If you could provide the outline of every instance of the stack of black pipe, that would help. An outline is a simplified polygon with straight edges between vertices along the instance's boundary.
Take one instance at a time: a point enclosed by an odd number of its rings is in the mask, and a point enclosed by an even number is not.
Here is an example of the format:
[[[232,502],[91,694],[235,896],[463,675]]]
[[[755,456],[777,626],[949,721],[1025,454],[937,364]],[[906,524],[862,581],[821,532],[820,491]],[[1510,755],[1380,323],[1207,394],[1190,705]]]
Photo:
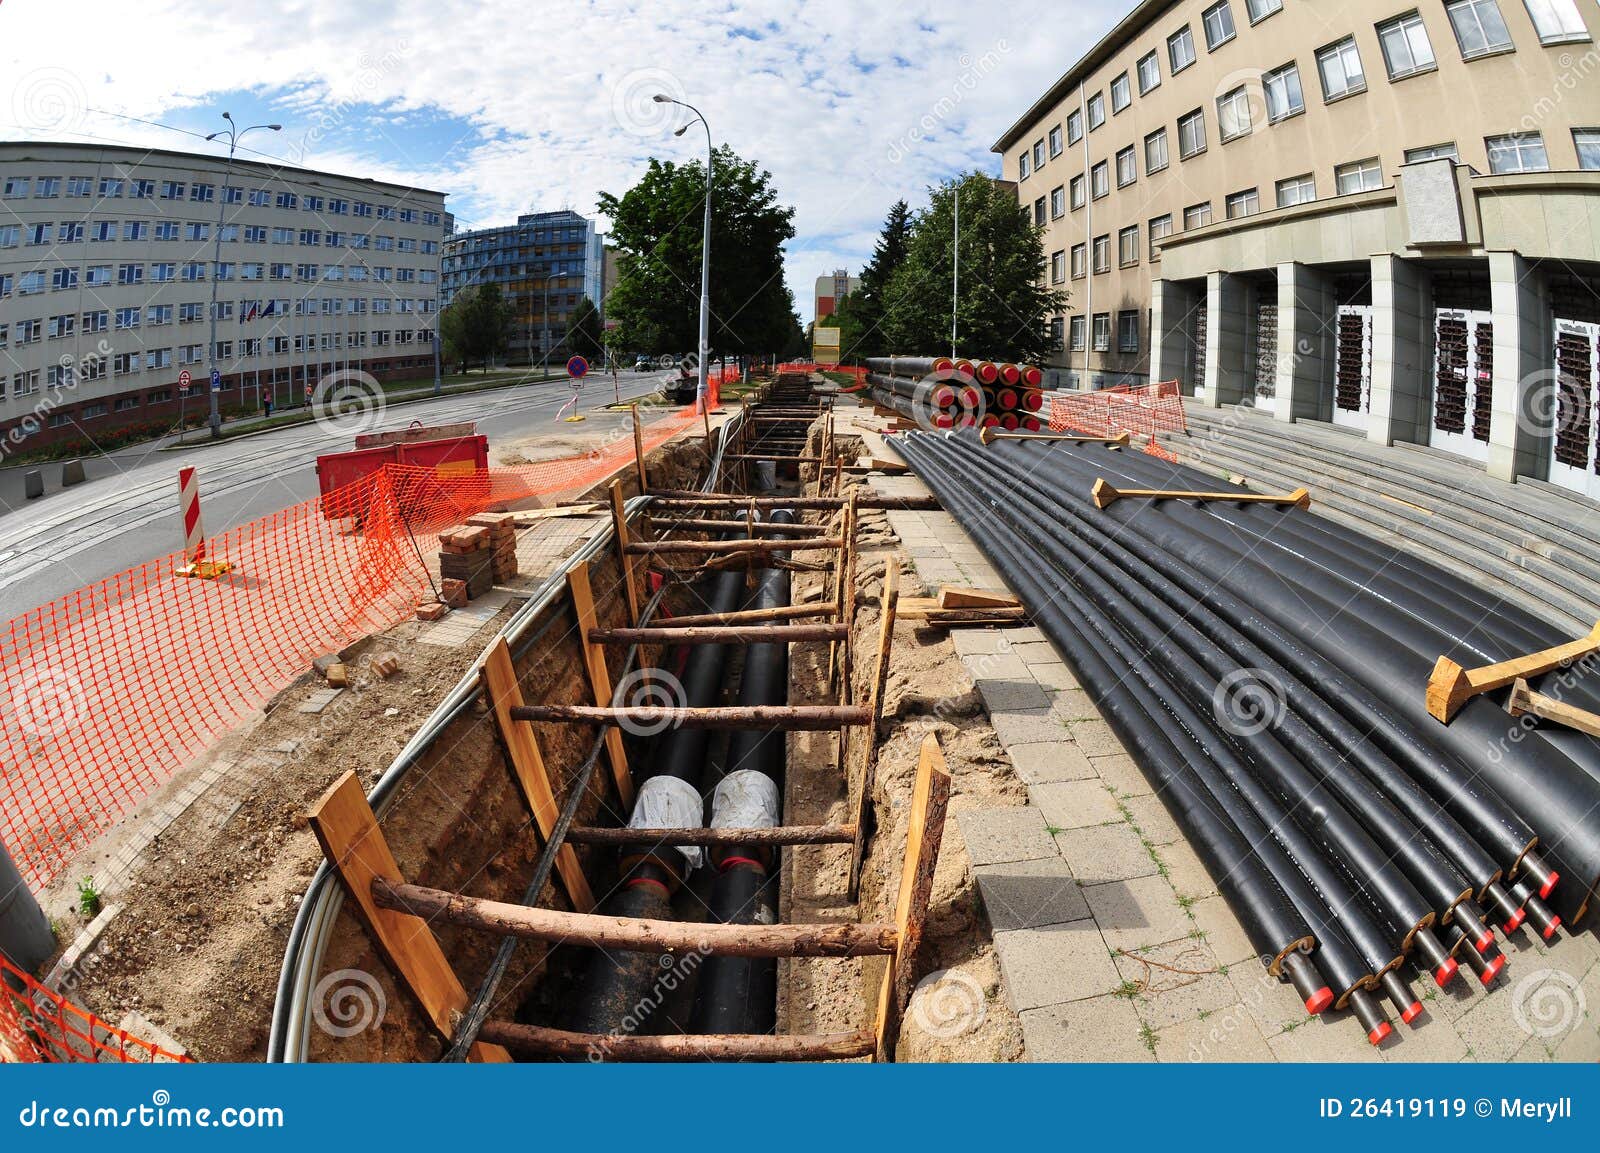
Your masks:
[[[949,429],[975,426],[981,420],[984,398],[970,363],[943,358],[884,357],[868,359],[867,379],[874,402],[925,428]]]
[[[1513,606],[1492,607],[1461,578],[1304,511],[1250,503],[1121,500],[1099,510],[1088,496],[1096,478],[1122,488],[1216,490],[1216,479],[1151,458],[1090,446],[1008,441],[984,448],[973,435],[912,433],[901,452],[1010,582],[1149,777],[1274,973],[1293,982],[1314,1014],[1331,1004],[1352,1009],[1375,1045],[1393,1032],[1374,995],[1386,996],[1408,1024],[1424,1011],[1410,984],[1414,965],[1445,987],[1465,965],[1488,987],[1506,964],[1492,932],[1534,931],[1546,939],[1582,917],[1600,871],[1600,743],[1572,732],[1527,728],[1486,696],[1469,703],[1445,726],[1425,711],[1425,681],[1441,653],[1472,668],[1568,640]],[[1600,687],[1580,678],[1565,698],[1600,708]]]

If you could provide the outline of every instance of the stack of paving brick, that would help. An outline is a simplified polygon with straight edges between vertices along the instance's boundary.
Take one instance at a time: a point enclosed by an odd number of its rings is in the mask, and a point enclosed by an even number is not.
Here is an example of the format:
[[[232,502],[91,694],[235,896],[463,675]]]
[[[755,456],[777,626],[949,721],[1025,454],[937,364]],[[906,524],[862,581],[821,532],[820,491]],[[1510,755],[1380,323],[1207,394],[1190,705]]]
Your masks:
[[[494,553],[491,546],[489,529],[464,523],[447,529],[440,534],[440,575],[445,580],[456,580],[465,584],[467,598],[476,598],[488,592],[495,582]]]
[[[515,517],[513,513],[483,513],[467,519],[467,526],[486,528],[489,534],[489,546],[492,556],[492,570],[495,583],[502,583],[518,575],[516,528]]]

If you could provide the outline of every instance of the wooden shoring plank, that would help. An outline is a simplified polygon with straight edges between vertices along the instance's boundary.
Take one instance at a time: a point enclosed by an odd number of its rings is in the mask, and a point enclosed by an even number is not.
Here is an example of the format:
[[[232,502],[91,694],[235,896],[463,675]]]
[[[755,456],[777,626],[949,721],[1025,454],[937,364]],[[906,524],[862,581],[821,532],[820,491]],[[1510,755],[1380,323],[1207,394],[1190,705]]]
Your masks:
[[[783,536],[806,538],[824,536],[828,530],[823,526],[803,524],[778,524],[748,517],[736,519],[659,518],[654,523],[657,530],[662,533],[677,531],[716,532],[741,531],[752,537]]]
[[[498,935],[641,952],[750,957],[852,957],[893,954],[899,941],[894,926],[886,922],[837,922],[794,924],[683,922],[553,910],[485,899],[378,878],[372,884],[372,898],[381,907],[411,912],[424,917]]]
[[[638,489],[641,494],[649,493],[642,433],[642,425],[638,405],[634,404],[631,408],[632,418],[632,427],[636,464]]]
[[[843,626],[836,623],[785,624],[665,628],[661,627],[607,629],[599,627],[588,632],[589,641],[595,645],[624,643],[697,645],[730,643],[743,644],[761,643],[835,641],[841,638]]]
[[[941,585],[938,592],[937,600],[939,609],[981,608],[986,609],[1021,607],[1019,599],[1011,593],[997,590],[986,590],[957,586]]]
[[[785,731],[825,731],[844,725],[867,725],[870,719],[866,706],[834,706],[828,705],[674,707],[658,706],[608,707],[548,704],[517,707],[510,712],[514,719],[545,723],[630,724],[646,728],[741,729],[747,730],[773,728]]]
[[[897,946],[886,967],[880,992],[876,1023],[877,1043],[875,1061],[893,1061],[900,1022],[910,1000],[915,969],[915,955],[921,941],[932,893],[935,873],[948,809],[951,779],[936,735],[929,733],[922,742],[909,812],[906,847],[896,904]]]
[[[515,711],[525,704],[508,645],[502,635],[486,655],[481,672],[484,690],[515,776],[542,836],[548,841],[557,821],[560,808],[534,732],[528,723],[516,718]],[[556,866],[573,907],[582,912],[594,907],[595,899],[574,850],[564,843],[557,853]]]
[[[1518,678],[1513,684],[1506,706],[1507,712],[1514,716],[1529,714],[1595,737],[1600,737],[1600,715],[1545,694],[1533,691],[1524,678]]]
[[[631,555],[694,554],[700,553],[717,554],[752,552],[764,553],[818,551],[839,551],[843,546],[843,539],[814,537],[795,540],[742,539],[738,540],[712,541],[661,540],[646,542],[629,542],[625,551]]]
[[[867,709],[872,719],[866,724],[863,744],[861,784],[857,798],[855,818],[856,836],[853,845],[849,879],[849,896],[852,901],[858,899],[865,842],[872,817],[872,794],[875,778],[875,760],[893,638],[893,632],[898,606],[899,571],[897,562],[892,558],[887,561],[880,607],[880,626],[875,665]]]
[[[759,845],[777,846],[842,843],[852,843],[854,838],[854,826],[836,825],[783,826],[760,828],[704,828],[659,829],[575,827],[568,830],[567,841],[576,844],[619,845],[653,844],[714,846]]]
[[[445,956],[427,921],[417,915],[378,906],[371,893],[376,880],[403,884],[402,875],[353,771],[340,775],[307,816],[326,859],[339,877],[372,939],[442,1037],[449,1041],[454,1031],[453,1015],[466,1011],[470,998]],[[472,1061],[505,1062],[512,1058],[501,1046],[479,1041],[469,1051]]]
[[[717,613],[699,614],[657,619],[653,623],[655,627],[676,628],[721,625],[732,625],[755,622],[827,616],[836,616],[836,609],[831,601],[823,603],[790,605]]]
[[[579,626],[579,639],[595,705],[611,706],[614,688],[609,671],[605,647],[593,638],[599,628],[588,563],[573,565],[568,572],[568,584]],[[634,799],[634,788],[621,730],[614,726],[608,726],[605,733],[605,746],[622,812],[630,811]]]
[[[1428,712],[1441,722],[1448,723],[1455,713],[1473,697],[1510,685],[1519,678],[1526,679],[1575,663],[1600,649],[1600,622],[1584,636],[1544,650],[1470,670],[1441,655],[1430,675],[1425,693]]]
[[[725,460],[730,459],[753,462],[771,462],[801,464],[821,464],[827,459],[822,456],[812,456],[768,453],[764,454],[755,454],[742,453],[732,456],[724,456]]]
[[[618,480],[613,482],[609,490],[614,533],[618,554],[619,568],[622,574],[629,611],[630,624],[641,624],[641,592],[637,570],[637,562],[630,553],[630,541],[622,483]]]
[[[1135,489],[1116,489],[1103,478],[1097,478],[1091,489],[1091,496],[1097,508],[1104,509],[1119,499],[1177,500],[1210,502],[1253,503],[1283,505],[1303,509],[1309,508],[1311,501],[1309,490],[1303,487],[1286,494],[1266,494],[1181,490]]]
[[[850,1033],[792,1035],[764,1034],[586,1034],[512,1022],[486,1021],[481,1033],[520,1053],[587,1061],[650,1062],[719,1061],[766,1062],[840,1060],[872,1055],[877,1040],[868,1029]]]

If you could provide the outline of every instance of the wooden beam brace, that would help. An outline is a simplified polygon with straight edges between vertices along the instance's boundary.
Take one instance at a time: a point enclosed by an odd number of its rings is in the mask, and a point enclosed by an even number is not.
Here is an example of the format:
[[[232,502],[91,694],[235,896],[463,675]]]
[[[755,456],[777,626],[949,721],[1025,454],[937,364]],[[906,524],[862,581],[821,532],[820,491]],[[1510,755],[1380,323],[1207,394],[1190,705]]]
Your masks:
[[[338,875],[375,944],[419,1004],[435,1028],[447,1041],[453,1036],[454,1016],[468,1009],[469,995],[449,964],[427,921],[413,913],[381,907],[370,895],[374,882],[402,884],[401,873],[353,771],[339,777],[310,811],[309,822],[329,864]],[[501,1046],[478,1041],[469,1052],[472,1061],[505,1062],[511,1057]]]
[[[510,713],[517,720],[546,723],[628,724],[645,731],[661,731],[673,727],[701,729],[773,729],[785,731],[827,731],[845,725],[866,725],[872,716],[866,706],[729,706],[696,708],[643,706],[618,708],[570,705],[538,705],[515,708]]]
[[[688,845],[724,847],[743,845],[775,846],[844,843],[852,843],[855,831],[853,825],[779,826],[760,828],[703,828],[660,829],[576,827],[569,829],[566,840],[572,843],[614,846],[645,844]]]
[[[1529,714],[1576,730],[1595,737],[1600,737],[1600,714],[1580,708],[1547,695],[1531,690],[1526,680],[1520,678],[1514,682],[1506,706],[1507,712],[1514,716]]]
[[[480,1034],[517,1052],[586,1061],[609,1060],[620,1062],[678,1062],[695,1061],[760,1062],[841,1060],[871,1055],[877,1046],[873,1032],[865,1030],[849,1033],[801,1035],[752,1034],[584,1034],[531,1025],[494,1021],[486,1022]]]
[[[1426,694],[1427,711],[1437,720],[1447,724],[1463,705],[1474,697],[1510,685],[1518,679],[1526,679],[1568,666],[1600,649],[1600,622],[1585,636],[1547,649],[1490,665],[1469,669],[1442,655],[1429,676]]]
[[[715,554],[738,553],[763,553],[810,551],[836,551],[842,548],[844,542],[838,538],[813,538],[802,540],[758,540],[754,539],[711,541],[657,541],[628,543],[625,551],[632,555],[685,554],[708,553]]]
[[[828,531],[824,526],[799,524],[775,524],[771,522],[751,519],[735,520],[687,518],[681,519],[657,518],[654,523],[657,529],[664,533],[676,531],[721,532],[727,533],[738,532],[757,537],[783,536],[788,537],[805,537],[824,536]]]
[[[741,509],[748,506],[761,509],[778,508],[805,509],[837,509],[849,498],[836,496],[791,497],[743,497],[727,494],[709,494],[678,490],[652,493],[653,503],[660,508],[727,506]],[[858,508],[912,511],[939,511],[942,507],[934,496],[890,496],[868,493],[858,496]]]
[[[740,644],[763,643],[781,643],[836,640],[846,635],[846,626],[835,623],[788,624],[734,626],[593,629],[588,633],[590,641],[596,644],[679,644],[692,645],[734,643]]]
[[[897,931],[889,923],[743,924],[669,921],[561,911],[483,899],[379,878],[372,883],[372,899],[376,906],[500,935],[641,952],[751,957],[851,957],[892,954],[898,945]]]
[[[1021,607],[1019,599],[1011,593],[946,585],[941,585],[937,597],[939,609],[989,609]]]
[[[1300,509],[1309,508],[1311,502],[1309,490],[1303,487],[1288,494],[1263,494],[1177,490],[1121,489],[1114,488],[1103,478],[1098,478],[1092,487],[1091,496],[1097,508],[1104,509],[1117,500],[1126,498],[1160,500],[1215,501],[1237,503],[1255,503],[1290,506]]]
[[[637,476],[638,489],[641,494],[649,493],[642,433],[642,427],[638,404],[634,403],[631,407],[632,428]]]
[[[806,464],[819,464],[824,462],[826,458],[819,456],[808,456],[761,454],[739,454],[723,458],[743,461]]]
[[[614,689],[608,666],[605,648],[594,639],[594,634],[603,631],[599,629],[588,563],[574,565],[568,572],[568,584],[579,626],[579,639],[594,702],[598,706],[611,706]],[[634,788],[621,730],[613,726],[607,728],[604,739],[607,755],[622,812],[630,811],[633,804]]]
[[[849,895],[852,900],[858,899],[866,838],[872,818],[872,795],[875,779],[875,764],[879,725],[881,721],[898,601],[899,571],[897,561],[889,559],[885,570],[883,594],[880,600],[880,626],[874,674],[867,708],[871,718],[866,724],[860,790],[857,797],[855,819],[856,836],[853,845],[849,879]]]
[[[699,614],[657,619],[652,627],[667,628],[683,628],[722,625],[734,625],[764,621],[782,620],[835,615],[835,606],[831,603],[792,605],[719,613]]]

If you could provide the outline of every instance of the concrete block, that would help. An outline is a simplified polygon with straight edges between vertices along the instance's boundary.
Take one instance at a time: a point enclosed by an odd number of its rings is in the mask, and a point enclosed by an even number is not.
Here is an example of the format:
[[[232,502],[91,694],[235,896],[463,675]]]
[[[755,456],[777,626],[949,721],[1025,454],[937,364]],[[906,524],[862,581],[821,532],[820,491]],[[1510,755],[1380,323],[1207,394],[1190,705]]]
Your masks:
[[[1080,780],[1045,783],[1028,787],[1030,800],[1043,814],[1047,825],[1059,829],[1073,829],[1121,821],[1122,817],[1114,798],[1099,780]]]
[[[1256,952],[1238,919],[1221,896],[1213,896],[1197,901],[1189,910],[1197,928],[1204,934],[1205,940],[1221,963],[1229,966],[1256,959]]]
[[[1398,1059],[1410,1059],[1399,1052],[1407,1046],[1411,1034],[1402,1037],[1399,1032],[1394,1033],[1378,1047],[1371,1045],[1352,1016],[1345,1014],[1317,1018],[1308,1018],[1293,1028],[1268,1038],[1268,1046],[1276,1059],[1283,1062],[1379,1063],[1385,1059],[1381,1050],[1392,1050]]]
[[[962,810],[955,815],[971,862],[975,866],[1044,858],[1056,858],[1058,854],[1040,811],[1031,806]]]
[[[1235,992],[1227,976],[1220,972],[1215,957],[1201,941],[1181,940],[1130,955],[1121,953],[1112,959],[1126,982],[1140,987],[1131,1000],[1140,1018],[1153,1029],[1161,1029],[1220,1010],[1235,1003]]]
[[[998,932],[1026,928],[1036,928],[1085,919],[1090,916],[1089,907],[1067,863],[1058,857],[978,866],[974,871],[992,930]]]
[[[1090,757],[1127,753],[1108,725],[1102,720],[1081,720],[1072,722],[1068,727],[1073,738]]]
[[[1295,1028],[1307,1020],[1308,1016],[1303,1003],[1290,985],[1275,978],[1259,959],[1248,959],[1237,964],[1228,964],[1228,976],[1238,996],[1238,1003],[1246,1009],[1262,1037],[1273,1037],[1285,1030]],[[1365,1043],[1365,1039],[1357,1025],[1351,1025],[1358,1039]]]
[[[1090,761],[1097,775],[1121,797],[1152,795],[1153,788],[1136,763],[1125,752],[1109,755],[1091,756]]]
[[[1012,1007],[1016,1012],[1109,994],[1117,990],[1122,980],[1093,921],[1084,919],[1061,925],[996,933],[994,940]]]
[[[1169,845],[1181,840],[1181,833],[1160,799],[1154,795],[1127,797],[1121,803],[1131,812],[1133,823],[1138,826],[1145,839],[1158,846]]]
[[[1056,842],[1075,875],[1087,886],[1154,875],[1158,873],[1157,863],[1146,849],[1133,828],[1126,821],[1113,824],[1064,830],[1056,835]]]
[[[25,498],[29,500],[41,498],[44,494],[43,474],[40,470],[35,469],[27,471],[24,475]]]
[[[1156,1031],[1156,1058],[1165,1063],[1271,1062],[1274,1055],[1246,1009],[1238,1004]]]
[[[1142,1038],[1142,1023],[1127,997],[1107,995],[1024,1011],[1020,1016],[1028,1060],[1035,1062],[1152,1062],[1156,1058]]]
[[[1066,742],[1069,738],[1069,732],[1047,708],[1021,711],[990,711],[990,723],[1002,744],[1008,748],[1016,745]]]
[[[1170,884],[1158,875],[1086,886],[1084,892],[1109,947],[1130,951],[1187,937],[1195,927],[1178,903]]]
[[[81,459],[75,459],[64,463],[62,467],[62,488],[71,487],[85,482],[86,478],[84,464]]]
[[[1026,784],[1040,784],[1061,781],[1094,779],[1097,775],[1093,763],[1074,743],[1064,740],[1043,743],[1014,745],[1007,750],[1019,778]]]
[[[1037,682],[1025,674],[1017,679],[1003,679],[991,677],[981,677],[975,680],[975,685],[983,699],[986,707],[991,713],[997,711],[1024,711],[1034,709],[1050,709],[1052,699]]]

